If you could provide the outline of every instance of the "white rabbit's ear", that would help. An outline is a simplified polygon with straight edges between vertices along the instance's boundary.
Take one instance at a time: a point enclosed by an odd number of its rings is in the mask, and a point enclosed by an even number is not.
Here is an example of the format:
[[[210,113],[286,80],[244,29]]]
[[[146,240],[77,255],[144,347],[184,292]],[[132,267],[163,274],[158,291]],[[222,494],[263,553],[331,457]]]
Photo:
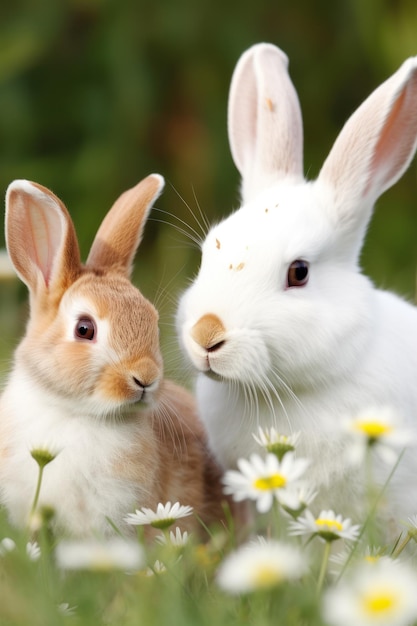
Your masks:
[[[301,112],[298,97],[288,74],[288,58],[280,49],[271,44],[262,43],[251,47],[239,59],[232,78],[229,96],[228,111],[228,134],[233,159],[242,177],[242,197],[247,202],[262,188],[285,176],[303,177],[303,133]]]
[[[149,212],[154,202],[161,192],[164,186],[164,178],[157,174],[152,174],[130,189],[125,192],[118,198],[105,217],[96,235],[87,260],[87,267],[117,270],[130,277],[134,257],[141,240],[145,223]]]
[[[397,181],[407,168],[415,152],[417,143],[417,57],[413,57],[404,62],[398,71],[373,92],[349,119],[342,130],[321,170],[318,180],[333,188],[333,209],[337,214],[337,219],[350,233],[358,253],[375,200],[387,189]]]
[[[80,256],[76,233],[71,219],[64,205],[51,191],[35,183],[24,180],[16,180],[9,185],[6,196],[6,225],[5,232],[8,251],[12,262],[19,276],[33,294],[44,291],[61,295],[76,278],[81,270]]]

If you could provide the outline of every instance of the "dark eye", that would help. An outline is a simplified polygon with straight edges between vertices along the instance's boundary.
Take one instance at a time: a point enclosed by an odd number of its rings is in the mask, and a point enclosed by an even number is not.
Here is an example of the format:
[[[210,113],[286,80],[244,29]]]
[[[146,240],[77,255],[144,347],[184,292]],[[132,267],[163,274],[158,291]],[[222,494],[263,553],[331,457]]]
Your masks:
[[[295,260],[290,266],[288,271],[287,284],[288,287],[297,287],[304,286],[308,282],[309,270],[309,266],[308,262],[301,260]]]
[[[74,331],[75,337],[79,339],[89,340],[93,340],[96,331],[94,322],[91,318],[87,317],[81,317],[77,322]]]

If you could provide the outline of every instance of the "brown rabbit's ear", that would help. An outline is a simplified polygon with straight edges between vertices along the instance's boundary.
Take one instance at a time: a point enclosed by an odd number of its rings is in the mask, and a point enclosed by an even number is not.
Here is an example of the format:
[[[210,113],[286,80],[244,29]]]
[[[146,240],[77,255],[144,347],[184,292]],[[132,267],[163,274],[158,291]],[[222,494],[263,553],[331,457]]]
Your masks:
[[[96,235],[86,263],[87,267],[107,269],[115,269],[130,277],[133,261],[137,248],[141,241],[145,222],[154,202],[160,194],[164,186],[164,178],[157,174],[152,174],[130,189],[125,192],[118,198],[105,217]]]
[[[6,225],[5,232],[8,251],[12,262],[19,276],[33,294],[40,290],[49,292],[56,291],[61,295],[70,284],[75,280],[81,269],[79,248],[73,223],[64,205],[53,193],[44,187],[26,180],[16,180],[9,185],[6,196]]]

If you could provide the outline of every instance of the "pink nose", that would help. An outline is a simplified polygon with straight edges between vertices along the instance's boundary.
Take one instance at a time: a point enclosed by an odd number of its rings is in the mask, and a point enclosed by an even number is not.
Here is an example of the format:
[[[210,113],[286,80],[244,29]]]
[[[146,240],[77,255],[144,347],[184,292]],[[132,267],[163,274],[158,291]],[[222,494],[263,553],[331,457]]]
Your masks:
[[[214,351],[218,349],[223,345],[225,338],[226,330],[221,320],[215,315],[215,314],[209,313],[201,317],[191,329],[191,336],[193,340],[207,351]]]

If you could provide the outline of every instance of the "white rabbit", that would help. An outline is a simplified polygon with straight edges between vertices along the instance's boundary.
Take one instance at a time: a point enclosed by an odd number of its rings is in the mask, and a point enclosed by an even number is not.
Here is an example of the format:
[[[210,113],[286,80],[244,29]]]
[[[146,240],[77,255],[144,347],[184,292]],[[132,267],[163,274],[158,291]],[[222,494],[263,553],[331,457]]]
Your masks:
[[[30,291],[30,317],[25,336],[16,350],[14,366],[0,400],[0,500],[6,506],[12,522],[21,527],[28,523],[38,475],[37,466],[29,450],[46,446],[57,457],[45,468],[38,506],[54,508],[54,530],[75,536],[106,535],[115,532],[108,519],[122,531],[129,530],[124,518],[138,507],[156,508],[157,503],[176,502],[191,506],[207,523],[221,516],[220,476],[207,450],[204,432],[196,417],[194,401],[188,392],[163,379],[163,365],[159,346],[158,315],[152,304],[130,283],[131,266],[150,208],[162,189],[164,180],[158,175],[150,175],[133,188],[122,194],[105,217],[98,231],[85,266],[81,264],[77,237],[69,214],[58,198],[44,187],[24,180],[14,181],[8,188],[6,204],[6,235],[8,250],[16,271]],[[179,525],[189,529],[202,528],[194,516],[179,520]]]
[[[238,63],[231,82],[228,115],[229,139],[233,158],[242,178],[242,207],[211,229],[202,246],[201,267],[195,279],[181,297],[176,321],[182,348],[199,373],[196,385],[199,411],[207,429],[212,450],[224,468],[234,467],[238,458],[260,450],[252,435],[259,427],[276,427],[281,434],[302,431],[299,453],[311,458],[310,478],[319,486],[327,507],[342,505],[361,488],[346,461],[343,437],[336,437],[341,421],[371,407],[391,407],[406,419],[410,428],[417,430],[417,309],[394,294],[376,289],[358,267],[360,251],[375,200],[401,176],[415,154],[417,135],[417,57],[409,59],[363,103],[345,125],[315,181],[307,182],[303,178],[301,113],[296,93],[288,75],[286,54],[271,44],[257,44],[245,52]],[[391,497],[391,512],[398,516],[417,512],[417,455],[415,450],[404,456]]]

